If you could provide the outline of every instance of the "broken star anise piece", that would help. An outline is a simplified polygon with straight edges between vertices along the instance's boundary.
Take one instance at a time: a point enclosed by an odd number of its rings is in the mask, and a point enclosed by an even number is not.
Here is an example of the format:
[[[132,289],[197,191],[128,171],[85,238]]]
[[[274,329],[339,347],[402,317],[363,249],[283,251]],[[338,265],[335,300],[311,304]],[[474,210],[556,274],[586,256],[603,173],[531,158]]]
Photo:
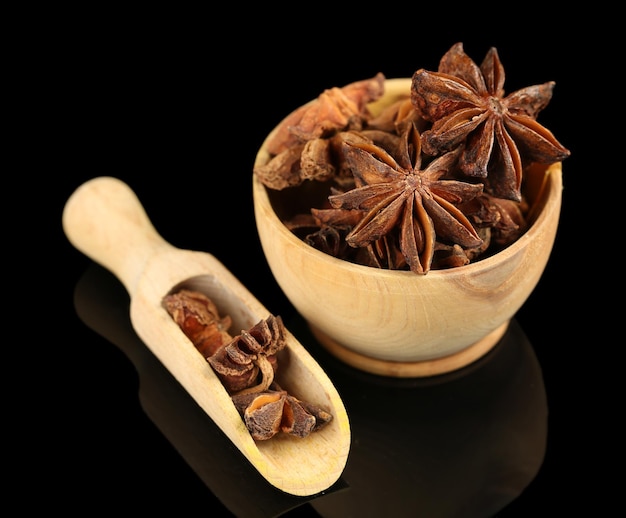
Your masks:
[[[239,413],[243,419],[253,439],[258,440],[265,440],[269,439],[278,433],[281,429],[281,424],[283,417],[283,412],[287,397],[287,393],[283,391],[268,391],[270,392],[253,393],[237,395],[232,396],[232,400]]]
[[[204,357],[211,356],[223,345],[229,342],[233,339],[228,331],[232,324],[230,316],[221,317],[214,302],[203,294],[196,291],[182,289],[176,292],[168,294],[162,301],[164,307],[173,319]]]
[[[506,199],[493,197],[487,193],[483,193],[460,208],[477,229],[490,228],[490,241],[500,249],[505,247],[514,242],[527,230],[528,225],[525,217],[526,205],[524,201],[520,203]]]
[[[284,119],[265,144],[271,159],[266,163],[255,167],[254,172],[262,183],[267,187],[278,190],[299,185],[306,180],[326,181],[333,178],[340,183],[345,179],[341,165],[335,163],[333,138],[339,131],[360,130],[371,116],[368,107],[369,103],[381,97],[384,91],[385,76],[379,72],[374,78],[349,84],[341,88],[335,87],[324,91],[317,98],[296,110]]]
[[[317,98],[294,111],[277,127],[276,131],[266,143],[269,154],[276,155],[295,144],[302,143],[317,138],[323,138],[350,127],[360,127],[363,121],[371,116],[367,104],[380,98],[383,94],[385,77],[382,73],[378,73],[374,78],[352,83],[340,88],[336,87],[324,90]]]
[[[551,163],[563,160],[570,155],[569,150],[559,143],[552,133],[536,121],[538,113],[548,105],[555,85],[554,81],[521,89],[506,96],[504,89],[505,73],[496,48],[492,47],[487,53],[480,67],[464,52],[462,43],[456,43],[442,58],[436,73],[421,68],[412,75],[411,99],[415,107],[424,118],[432,123],[432,127],[422,134],[424,153],[437,155],[451,150],[461,144],[466,144],[459,161],[460,168],[466,175],[485,179],[485,189],[497,197],[520,201],[523,169],[527,162]]]
[[[284,325],[280,316],[276,317],[272,315],[262,320],[248,330],[244,330],[230,342],[219,348],[215,354],[206,358],[230,394],[251,393],[260,392],[267,389],[273,381],[277,366],[276,353],[286,346]]]
[[[356,187],[344,193],[330,195],[328,199],[334,208],[362,210],[366,213],[346,237],[347,244],[354,247],[368,246],[399,229],[398,247],[412,272],[425,275],[430,269],[437,240],[457,244],[464,248],[471,248],[481,245],[482,241],[469,221],[456,205],[467,202],[482,193],[483,185],[443,178],[456,164],[462,146],[433,160],[422,169],[422,160],[420,136],[413,122],[409,122],[403,128],[399,148],[393,150],[394,156],[380,146],[363,142],[346,142],[343,147],[346,163],[350,165],[356,181]]]
[[[274,378],[278,368],[278,352],[286,347],[286,330],[280,317],[271,315],[234,338],[225,330],[232,325],[230,316],[220,317],[216,304],[204,294],[196,290],[181,289],[165,296],[161,302],[165,309],[211,366],[229,394],[233,403],[242,417],[252,437],[258,440],[267,440],[280,431],[294,436],[303,437],[320,428],[332,420],[332,415],[315,404],[297,399],[279,387]]]
[[[291,395],[288,395],[281,423],[281,431],[290,435],[294,435],[298,437],[305,437],[311,433],[319,430],[332,421],[332,414],[320,406],[307,401],[303,401]]]
[[[357,139],[361,140],[367,138],[359,132],[351,131],[339,131],[331,135],[311,139],[303,143],[296,143],[274,156],[265,164],[256,166],[254,172],[265,186],[275,190],[298,186],[309,180],[321,182],[332,180],[338,185],[351,185],[353,181],[351,172],[346,169],[341,158],[340,148],[343,141],[347,139]]]
[[[239,394],[232,396],[233,403],[244,420],[254,439],[259,440],[266,440],[281,432],[298,437],[303,438],[327,425],[332,419],[332,415],[320,406],[302,401],[281,389],[277,384],[273,383],[269,390],[258,393]]]
[[[410,97],[410,92],[405,96],[393,102],[389,105],[383,108],[380,113],[368,121],[366,129],[370,130],[375,129],[391,133],[395,132],[400,125],[410,120],[415,122],[417,128],[421,131],[426,127],[427,123],[415,108]]]

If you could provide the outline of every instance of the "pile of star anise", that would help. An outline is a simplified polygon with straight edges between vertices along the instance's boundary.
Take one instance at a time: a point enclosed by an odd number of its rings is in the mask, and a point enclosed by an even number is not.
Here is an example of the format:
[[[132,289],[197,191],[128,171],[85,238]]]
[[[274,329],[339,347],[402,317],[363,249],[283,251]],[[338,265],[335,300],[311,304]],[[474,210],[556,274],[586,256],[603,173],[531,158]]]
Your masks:
[[[286,347],[285,328],[281,318],[271,315],[233,337],[229,332],[232,322],[230,315],[221,316],[215,303],[203,293],[194,290],[180,289],[165,296],[162,301],[163,306],[185,334],[210,365],[226,389],[252,437],[256,440],[267,440],[280,433],[302,438],[326,426],[333,419],[332,415],[319,405],[300,400],[279,386],[274,377],[278,369],[278,352]]]
[[[505,73],[495,47],[488,51],[480,67],[464,52],[462,42],[456,44],[441,58],[437,72],[418,69],[412,76],[410,91],[373,116],[367,105],[383,96],[385,77],[381,72],[375,78],[324,91],[317,99],[293,112],[279,126],[266,143],[271,159],[253,171],[267,188],[297,197],[309,196],[310,191],[321,193],[319,204],[283,218],[286,225],[306,243],[336,257],[369,266],[426,274],[430,270],[461,266],[494,253],[514,242],[527,228],[528,204],[523,192],[525,170],[535,163],[548,164],[564,160],[571,154],[550,131],[536,121],[538,115],[550,102],[555,82],[526,87],[505,96],[504,85]]]

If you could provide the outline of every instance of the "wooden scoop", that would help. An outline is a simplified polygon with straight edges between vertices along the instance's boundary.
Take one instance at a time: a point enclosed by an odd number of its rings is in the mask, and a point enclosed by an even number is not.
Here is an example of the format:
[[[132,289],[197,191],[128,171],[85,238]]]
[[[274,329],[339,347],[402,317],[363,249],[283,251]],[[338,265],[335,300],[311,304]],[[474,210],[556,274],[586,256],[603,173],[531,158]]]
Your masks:
[[[281,387],[297,398],[325,407],[334,417],[326,426],[304,438],[293,437],[282,433],[264,441],[254,441],[226,390],[208,363],[162,306],[162,299],[167,294],[182,287],[202,292],[214,301],[222,315],[230,315],[233,321],[233,335],[249,328],[271,314],[212,254],[175,248],[157,233],[135,193],[123,181],[110,177],[97,177],[83,184],[71,195],[64,208],[63,225],[66,236],[77,249],[112,272],[124,285],[130,296],[130,319],[136,333],[162,363],[248,460],[270,484],[287,493],[300,496],[309,496],[327,489],[338,480],[345,467],[350,447],[350,428],[346,410],[336,389],[320,366],[296,338],[287,330],[287,346],[279,352],[277,381]]]

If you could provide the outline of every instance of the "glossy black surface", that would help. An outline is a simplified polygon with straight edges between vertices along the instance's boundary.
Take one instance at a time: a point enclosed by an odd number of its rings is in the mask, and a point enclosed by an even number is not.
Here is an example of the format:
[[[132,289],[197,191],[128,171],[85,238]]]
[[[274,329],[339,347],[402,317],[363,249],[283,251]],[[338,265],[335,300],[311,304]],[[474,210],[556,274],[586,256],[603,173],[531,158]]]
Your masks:
[[[338,491],[287,511],[287,516],[379,515],[441,517],[488,517],[496,508],[498,517],[560,515],[592,506],[598,514],[612,493],[594,489],[602,475],[600,450],[609,442],[598,432],[609,429],[598,390],[606,376],[606,348],[618,346],[602,337],[610,319],[589,272],[600,259],[587,251],[585,237],[596,224],[580,215],[594,187],[589,181],[588,132],[581,128],[580,100],[590,98],[586,78],[595,49],[576,22],[524,18],[523,28],[507,24],[506,31],[476,31],[485,25],[485,16],[460,28],[420,31],[425,14],[418,9],[362,24],[349,15],[330,30],[326,12],[310,28],[299,25],[310,19],[244,32],[239,21],[221,20],[243,47],[238,51],[213,34],[217,19],[187,17],[176,23],[170,16],[118,16],[106,23],[65,24],[43,39],[32,65],[39,93],[28,98],[37,113],[33,123],[38,139],[31,151],[43,160],[40,182],[18,175],[25,207],[33,207],[43,228],[30,229],[23,220],[6,220],[25,237],[25,256],[41,265],[21,277],[28,297],[27,313],[47,316],[43,338],[39,321],[31,316],[25,329],[37,337],[23,352],[26,378],[13,392],[28,393],[16,423],[31,418],[24,460],[15,469],[19,483],[46,493],[45,509],[69,513],[150,513],[170,508],[182,517],[226,509],[228,500],[266,517],[295,503],[251,494],[260,488],[244,466],[209,460],[238,456],[175,388],[144,351],[132,358],[118,341],[130,339],[123,293],[105,311],[107,332],[95,331],[79,313],[76,298],[86,278],[99,269],[67,242],[61,227],[62,206],[76,187],[93,176],[112,175],[124,180],[135,191],[160,234],[176,247],[214,253],[272,313],[283,315],[291,329],[319,355],[346,398],[355,433],[352,454]],[[564,164],[563,210],[557,239],[546,272],[501,344],[479,363],[446,379],[414,382],[382,379],[346,368],[315,347],[304,325],[273,280],[257,240],[252,207],[250,178],[254,157],[265,135],[289,112],[327,88],[384,73],[389,77],[408,77],[420,66],[435,68],[441,55],[456,41],[463,41],[468,54],[479,63],[490,45],[497,46],[507,74],[506,91],[551,80],[557,81],[552,102],[538,117],[573,154]],[[106,303],[106,291],[120,288],[112,281],[101,293],[84,295],[95,304]],[[190,418],[170,419],[164,409],[173,407]],[[390,36],[377,46],[371,39],[382,32]],[[152,387],[145,375],[157,371]],[[588,351],[602,349],[602,361]],[[212,472],[219,486],[206,483]],[[17,257],[17,270],[28,263]],[[323,38],[311,36],[328,27]],[[360,491],[364,500],[350,500]]]
[[[100,267],[93,265],[78,283],[75,298],[77,313],[85,324],[120,348],[136,368],[139,378],[139,400],[146,414],[223,504],[237,516],[277,516],[308,502],[324,516],[344,516],[349,512],[403,513],[407,510],[418,510],[433,516],[453,516],[463,512],[481,516],[490,516],[518,497],[536,475],[543,461],[547,435],[547,401],[540,368],[531,345],[515,320],[496,348],[478,361],[453,373],[429,378],[396,379],[367,374],[347,366],[325,353],[315,341],[303,320],[298,315],[286,323],[322,365],[336,385],[350,414],[352,441],[350,457],[342,478],[330,489],[310,498],[296,498],[271,488],[236,450],[134,333],[129,318],[121,316],[118,308],[128,308],[129,299],[122,285]]]

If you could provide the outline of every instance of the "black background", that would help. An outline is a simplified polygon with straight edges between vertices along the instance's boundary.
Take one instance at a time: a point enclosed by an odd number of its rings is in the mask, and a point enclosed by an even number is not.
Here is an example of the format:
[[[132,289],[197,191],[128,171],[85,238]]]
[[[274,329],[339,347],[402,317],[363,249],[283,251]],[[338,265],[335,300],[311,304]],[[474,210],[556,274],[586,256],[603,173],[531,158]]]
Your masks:
[[[564,23],[537,13],[502,14],[483,7],[479,17],[445,7],[377,8],[371,13],[336,13],[334,8],[306,6],[299,15],[274,9],[255,12],[238,5],[236,14],[175,11],[60,13],[39,13],[35,28],[26,23],[23,40],[30,50],[15,75],[16,94],[24,96],[16,128],[26,148],[11,180],[22,186],[5,194],[5,199],[24,198],[27,213],[39,214],[34,229],[21,210],[11,226],[30,250],[16,266],[30,265],[29,283],[21,284],[30,346],[26,356],[38,374],[27,374],[28,383],[17,383],[18,391],[32,387],[14,431],[28,439],[29,460],[19,462],[17,484],[46,491],[45,507],[51,511],[97,511],[178,509],[182,515],[219,509],[219,503],[144,413],[137,398],[138,379],[133,366],[119,349],[92,331],[77,317],[72,298],[77,282],[92,263],[66,241],[61,224],[62,206],[77,186],[95,176],[108,175],[122,179],[135,191],[160,234],[175,247],[212,252],[276,315],[293,311],[271,276],[257,239],[252,207],[250,178],[255,155],[266,134],[290,111],[327,89],[383,73],[388,77],[408,77],[418,68],[436,69],[439,58],[458,40],[478,63],[491,45],[497,47],[507,75],[506,92],[551,80],[557,81],[552,100],[538,118],[573,154],[564,163],[563,207],[557,240],[544,277],[516,317],[533,346],[543,372],[549,408],[548,450],[541,470],[523,494],[497,516],[533,516],[599,504],[591,481],[597,477],[599,415],[596,404],[593,357],[589,355],[594,326],[588,300],[600,300],[591,291],[587,273],[597,260],[583,237],[595,225],[581,217],[590,192],[588,132],[582,125],[597,105],[588,97],[593,45],[584,35],[587,21]],[[316,516],[306,505],[292,515]],[[21,505],[36,506],[36,495]]]

